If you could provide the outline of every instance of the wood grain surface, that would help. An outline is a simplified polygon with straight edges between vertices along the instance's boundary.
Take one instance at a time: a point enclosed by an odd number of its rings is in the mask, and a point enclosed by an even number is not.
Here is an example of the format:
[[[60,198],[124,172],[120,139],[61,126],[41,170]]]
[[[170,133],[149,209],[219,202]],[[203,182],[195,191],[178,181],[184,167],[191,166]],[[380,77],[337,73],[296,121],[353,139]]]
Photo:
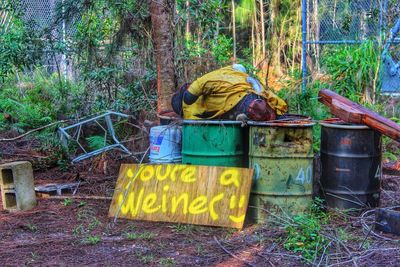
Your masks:
[[[253,173],[253,169],[226,167],[221,167],[186,165],[171,164],[153,165],[122,164],[113,198],[109,211],[109,216],[113,217],[117,214],[118,218],[125,218],[139,220],[174,222],[239,228],[243,227],[249,196]]]
[[[347,122],[366,125],[375,130],[399,142],[400,142],[400,125],[360,105],[355,103],[344,97],[336,93],[329,90],[321,90],[319,93],[319,101],[324,104],[330,108],[330,112],[335,116]]]

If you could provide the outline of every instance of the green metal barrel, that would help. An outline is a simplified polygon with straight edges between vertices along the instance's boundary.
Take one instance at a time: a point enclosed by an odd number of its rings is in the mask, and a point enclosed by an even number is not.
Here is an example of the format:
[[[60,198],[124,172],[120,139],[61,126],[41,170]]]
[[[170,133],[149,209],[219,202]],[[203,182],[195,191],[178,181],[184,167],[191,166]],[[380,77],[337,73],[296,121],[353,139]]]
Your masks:
[[[249,138],[249,167],[254,169],[255,173],[252,188],[248,211],[248,219],[253,222],[258,223],[264,222],[267,219],[268,213],[285,213],[289,215],[297,214],[303,212],[311,204],[312,200],[313,164],[313,136],[312,129],[315,124],[308,120],[291,122],[289,121],[264,123],[254,122],[249,122],[250,129]]]
[[[247,138],[246,129],[241,127],[241,123],[237,121],[211,121],[189,120],[184,120],[182,131],[183,132],[182,149],[182,160],[183,164],[218,166],[235,167],[247,167],[247,149],[246,142]]]

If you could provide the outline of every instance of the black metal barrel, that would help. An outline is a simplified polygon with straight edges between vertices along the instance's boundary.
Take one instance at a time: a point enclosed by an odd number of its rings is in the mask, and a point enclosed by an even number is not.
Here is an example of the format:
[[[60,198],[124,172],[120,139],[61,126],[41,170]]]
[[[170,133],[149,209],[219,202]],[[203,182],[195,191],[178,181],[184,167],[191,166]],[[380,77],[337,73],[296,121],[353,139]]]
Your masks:
[[[321,176],[320,180],[321,186],[321,195],[326,201],[328,207],[342,209],[360,209],[368,207],[376,207],[379,205],[380,193],[381,168],[382,142],[381,134],[365,126],[348,124],[335,120],[328,120],[321,123]]]

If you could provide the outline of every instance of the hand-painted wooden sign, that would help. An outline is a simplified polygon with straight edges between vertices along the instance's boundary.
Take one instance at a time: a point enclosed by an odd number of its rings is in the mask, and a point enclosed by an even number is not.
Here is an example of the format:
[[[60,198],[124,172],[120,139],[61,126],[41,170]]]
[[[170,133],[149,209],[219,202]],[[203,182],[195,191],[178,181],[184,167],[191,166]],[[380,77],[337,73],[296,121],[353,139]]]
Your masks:
[[[113,198],[109,211],[109,216],[114,217],[117,213],[120,218],[154,221],[176,222],[194,224],[239,228],[243,227],[250,192],[253,170],[243,168],[202,166],[169,164],[163,165],[150,165],[122,164]]]

